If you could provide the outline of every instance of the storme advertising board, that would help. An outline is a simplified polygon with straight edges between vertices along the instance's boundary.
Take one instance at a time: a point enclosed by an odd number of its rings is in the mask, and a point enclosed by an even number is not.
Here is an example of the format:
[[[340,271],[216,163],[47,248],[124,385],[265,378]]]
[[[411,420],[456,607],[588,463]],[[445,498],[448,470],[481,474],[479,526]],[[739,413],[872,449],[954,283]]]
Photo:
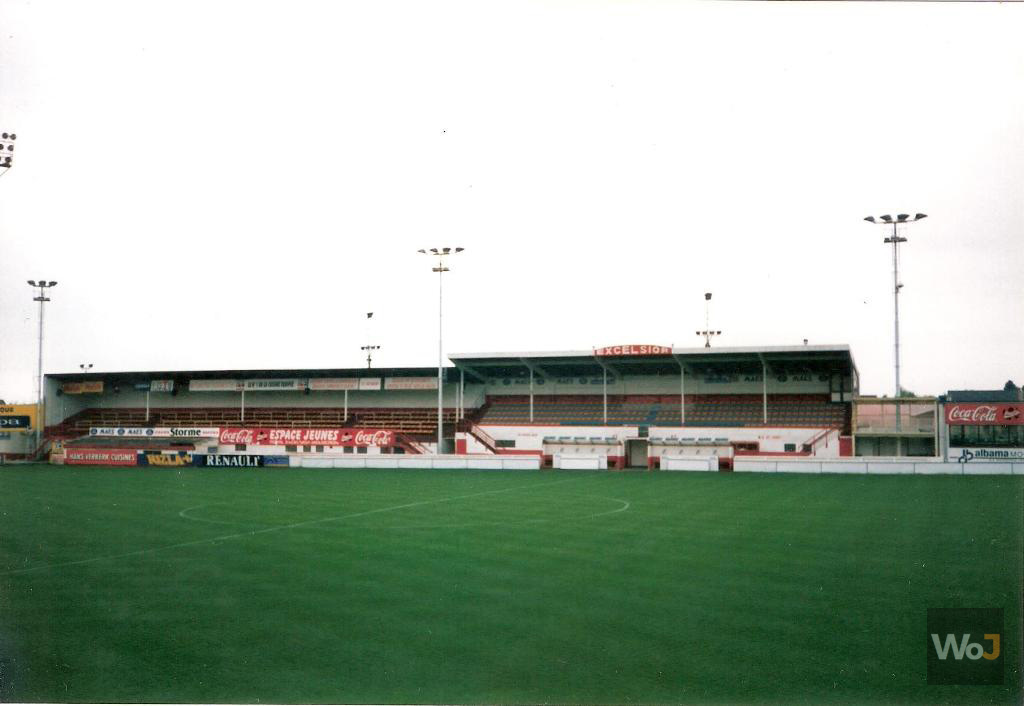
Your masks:
[[[105,437],[144,438],[215,438],[219,436],[220,429],[216,427],[205,428],[185,427],[90,427],[90,436]]]

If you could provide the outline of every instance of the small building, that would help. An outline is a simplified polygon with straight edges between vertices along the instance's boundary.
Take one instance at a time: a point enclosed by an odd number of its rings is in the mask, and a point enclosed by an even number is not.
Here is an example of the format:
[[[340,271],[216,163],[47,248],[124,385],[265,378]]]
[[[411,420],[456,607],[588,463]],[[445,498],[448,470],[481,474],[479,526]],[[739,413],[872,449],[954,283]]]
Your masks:
[[[942,410],[940,433],[945,460],[964,463],[986,461],[1024,461],[1024,396],[1021,389],[1009,383],[1003,390],[954,390],[941,397]]]

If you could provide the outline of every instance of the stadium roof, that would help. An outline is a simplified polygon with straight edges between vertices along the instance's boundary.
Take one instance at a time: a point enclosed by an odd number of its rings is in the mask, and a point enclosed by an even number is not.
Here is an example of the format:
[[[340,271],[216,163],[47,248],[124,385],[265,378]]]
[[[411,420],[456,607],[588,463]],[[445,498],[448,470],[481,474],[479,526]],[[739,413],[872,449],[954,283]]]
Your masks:
[[[103,381],[111,383],[129,383],[160,379],[188,380],[193,379],[267,379],[324,377],[339,378],[384,377],[408,377],[437,376],[437,366],[419,368],[405,367],[388,368],[304,369],[289,369],[273,370],[269,369],[200,371],[146,371],[124,372],[115,371],[107,372],[47,373],[45,377],[62,382]]]
[[[528,375],[531,369],[538,374],[555,377],[592,376],[601,375],[604,370],[617,375],[667,375],[678,376],[681,364],[689,375],[760,373],[764,364],[773,374],[816,373],[837,373],[857,377],[857,371],[849,346],[844,345],[810,345],[765,347],[697,348],[673,348],[658,346],[617,346],[584,351],[452,354],[448,357],[456,366],[479,381],[501,377],[517,377]]]
[[[550,351],[453,354],[448,357],[455,367],[444,368],[445,382],[453,382],[459,379],[458,371],[465,373],[467,382],[484,382],[490,379],[528,376],[531,369],[537,374],[552,377],[598,376],[606,369],[611,375],[678,375],[682,364],[688,375],[742,374],[761,373],[763,363],[772,374],[816,373],[854,376],[856,390],[858,373],[848,344],[759,347],[673,348],[662,346],[618,346],[582,351]],[[242,379],[400,377],[437,377],[437,367],[426,367],[221,370],[46,373],[47,378],[62,382],[104,381],[110,384],[126,384],[163,379],[177,380]]]

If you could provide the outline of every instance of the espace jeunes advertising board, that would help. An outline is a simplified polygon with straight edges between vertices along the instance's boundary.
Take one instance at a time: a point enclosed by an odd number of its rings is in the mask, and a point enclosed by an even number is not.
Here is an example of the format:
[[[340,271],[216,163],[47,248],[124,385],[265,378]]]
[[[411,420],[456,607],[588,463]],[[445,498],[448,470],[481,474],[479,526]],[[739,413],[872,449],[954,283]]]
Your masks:
[[[394,430],[337,428],[330,429],[276,428],[221,428],[219,438],[220,444],[249,444],[267,446],[298,445],[342,446],[368,446],[385,447],[395,445],[395,434]]]

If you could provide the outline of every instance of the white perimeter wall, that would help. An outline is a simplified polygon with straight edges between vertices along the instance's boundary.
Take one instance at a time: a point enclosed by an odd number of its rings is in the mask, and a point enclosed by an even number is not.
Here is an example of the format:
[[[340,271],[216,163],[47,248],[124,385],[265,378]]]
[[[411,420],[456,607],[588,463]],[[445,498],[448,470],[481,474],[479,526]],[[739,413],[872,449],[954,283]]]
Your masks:
[[[824,430],[823,428],[765,428],[743,427],[649,427],[649,437],[710,438],[722,438],[741,442],[754,441],[759,442],[759,450],[767,452],[784,452],[784,445],[788,443],[795,444],[798,450]],[[614,437],[620,441],[638,436],[638,427],[564,426],[503,426],[481,425],[482,429],[496,440],[516,440],[515,449],[532,450],[542,450],[544,437]],[[816,457],[839,458],[839,446],[837,437],[833,434],[826,446],[824,440],[817,449]],[[484,452],[485,448],[469,436],[467,450]]]
[[[873,459],[867,460],[863,457],[852,459],[821,461],[815,460],[777,459],[750,457],[739,457],[734,460],[734,470],[738,472],[829,473],[858,474],[918,474],[997,475],[1024,474],[1024,463],[998,463],[984,462],[960,464],[953,462],[915,460],[911,458]]]
[[[576,426],[502,426],[480,425],[483,430],[496,440],[516,440],[515,450],[542,450],[544,437],[588,437],[614,437],[620,442],[627,438],[636,438],[638,433],[638,427],[598,427]],[[476,442],[471,436],[470,441]]]

